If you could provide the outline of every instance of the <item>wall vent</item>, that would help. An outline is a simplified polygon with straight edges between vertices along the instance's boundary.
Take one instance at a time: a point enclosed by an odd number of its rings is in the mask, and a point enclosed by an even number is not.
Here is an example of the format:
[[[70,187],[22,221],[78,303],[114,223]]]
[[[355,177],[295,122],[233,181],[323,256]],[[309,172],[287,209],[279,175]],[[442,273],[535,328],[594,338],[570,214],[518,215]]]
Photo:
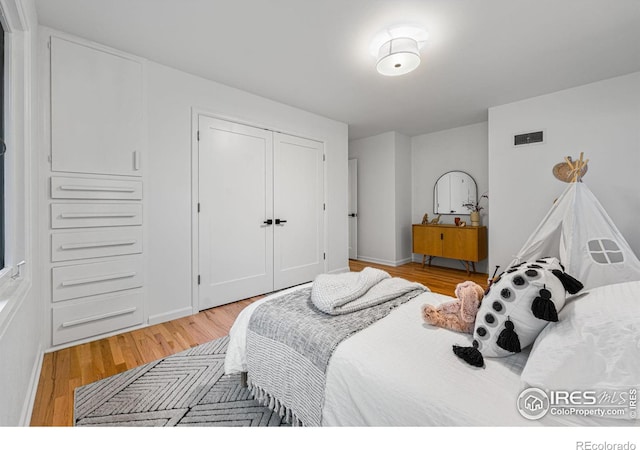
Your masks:
[[[538,131],[516,135],[514,137],[514,146],[517,146],[544,142],[543,131]]]

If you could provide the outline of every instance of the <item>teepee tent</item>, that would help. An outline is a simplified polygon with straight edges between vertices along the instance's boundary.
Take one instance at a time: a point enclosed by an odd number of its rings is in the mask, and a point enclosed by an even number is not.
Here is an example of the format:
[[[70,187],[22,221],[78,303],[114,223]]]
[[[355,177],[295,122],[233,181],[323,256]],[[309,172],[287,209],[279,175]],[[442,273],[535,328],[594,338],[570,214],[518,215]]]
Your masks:
[[[568,273],[582,282],[586,289],[622,282],[640,280],[640,261],[595,196],[583,182],[571,182],[518,253],[515,262],[520,262],[545,257],[558,257]]]

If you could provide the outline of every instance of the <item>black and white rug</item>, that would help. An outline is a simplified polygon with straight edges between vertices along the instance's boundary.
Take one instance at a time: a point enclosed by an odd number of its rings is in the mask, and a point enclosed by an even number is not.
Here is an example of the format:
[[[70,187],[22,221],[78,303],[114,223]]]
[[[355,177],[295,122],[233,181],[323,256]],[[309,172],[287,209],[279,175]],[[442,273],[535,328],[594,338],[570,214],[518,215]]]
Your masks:
[[[286,426],[278,414],[259,404],[246,388],[241,387],[239,375],[224,376],[224,361],[229,337],[224,337],[162,359],[78,388],[74,391],[74,426],[154,426],[221,426],[225,427],[240,426]]]

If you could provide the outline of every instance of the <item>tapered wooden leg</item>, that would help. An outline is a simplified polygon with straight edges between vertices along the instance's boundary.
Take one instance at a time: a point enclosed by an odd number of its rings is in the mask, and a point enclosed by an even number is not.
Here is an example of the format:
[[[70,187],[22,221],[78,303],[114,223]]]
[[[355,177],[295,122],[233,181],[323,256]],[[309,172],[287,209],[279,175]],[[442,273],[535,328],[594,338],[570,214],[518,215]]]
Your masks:
[[[425,266],[426,255],[423,255],[422,260],[422,268],[426,267]]]
[[[240,383],[242,387],[248,387],[247,376],[247,372],[241,372],[241,378]]]
[[[473,273],[477,273],[476,272],[475,262],[470,263],[472,264]]]

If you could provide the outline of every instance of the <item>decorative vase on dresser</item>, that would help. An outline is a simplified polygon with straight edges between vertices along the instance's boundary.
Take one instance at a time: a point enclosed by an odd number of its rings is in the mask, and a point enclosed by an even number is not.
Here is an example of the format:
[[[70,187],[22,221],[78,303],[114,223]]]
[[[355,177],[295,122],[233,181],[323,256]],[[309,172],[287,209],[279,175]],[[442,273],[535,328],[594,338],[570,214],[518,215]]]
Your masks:
[[[472,211],[470,214],[471,226],[480,226],[480,215],[479,211]]]

